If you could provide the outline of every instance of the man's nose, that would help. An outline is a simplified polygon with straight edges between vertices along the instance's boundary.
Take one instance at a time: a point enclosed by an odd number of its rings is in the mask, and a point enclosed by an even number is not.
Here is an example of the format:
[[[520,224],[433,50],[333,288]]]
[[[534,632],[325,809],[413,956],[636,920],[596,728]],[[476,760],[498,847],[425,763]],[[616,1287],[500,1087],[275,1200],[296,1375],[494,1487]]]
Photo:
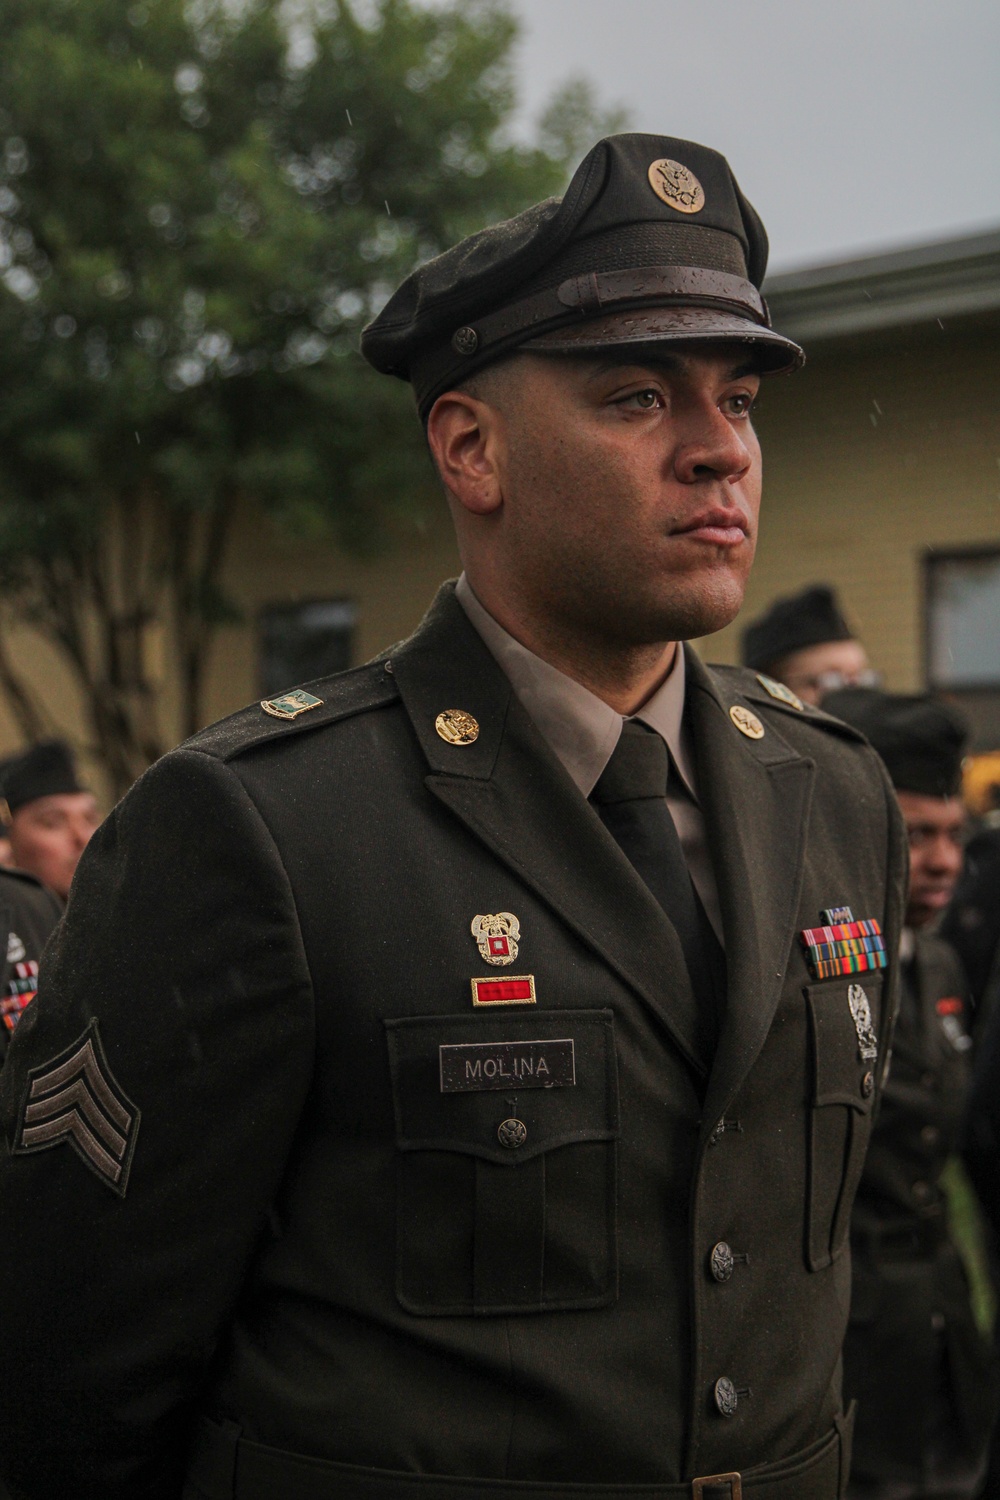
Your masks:
[[[715,405],[706,403],[686,414],[684,425],[685,429],[675,455],[675,473],[686,484],[711,479],[733,482],[742,478],[752,466],[754,453],[740,428],[724,416]]]

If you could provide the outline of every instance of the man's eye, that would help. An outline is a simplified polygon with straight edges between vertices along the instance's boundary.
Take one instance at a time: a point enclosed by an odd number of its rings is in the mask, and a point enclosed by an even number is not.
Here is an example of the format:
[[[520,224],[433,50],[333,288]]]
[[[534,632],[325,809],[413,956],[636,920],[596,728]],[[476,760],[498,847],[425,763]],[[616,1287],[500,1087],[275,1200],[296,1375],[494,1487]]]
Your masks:
[[[652,411],[663,405],[661,393],[653,387],[632,393],[625,397],[621,404],[630,406],[641,411]]]
[[[750,414],[753,408],[755,399],[751,393],[742,393],[729,398],[727,403],[733,416],[746,416]]]

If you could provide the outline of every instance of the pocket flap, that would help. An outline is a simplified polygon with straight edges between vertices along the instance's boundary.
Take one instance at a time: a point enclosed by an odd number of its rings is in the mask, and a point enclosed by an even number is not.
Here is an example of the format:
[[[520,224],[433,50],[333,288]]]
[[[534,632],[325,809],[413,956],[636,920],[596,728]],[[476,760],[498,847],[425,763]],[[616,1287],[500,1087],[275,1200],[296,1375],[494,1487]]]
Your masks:
[[[878,1043],[875,1027],[880,1021],[883,974],[867,972],[859,977],[846,976],[809,985],[805,991],[810,1013],[814,1071],[814,1105],[819,1106],[842,1104],[867,1114],[873,1107],[877,1058],[875,1054]]]
[[[618,1134],[618,1095],[612,1012],[608,1010],[566,1010],[517,1015],[421,1017],[385,1021],[393,1089],[397,1146],[404,1151],[444,1150],[463,1153],[509,1167],[572,1142],[614,1140]]]

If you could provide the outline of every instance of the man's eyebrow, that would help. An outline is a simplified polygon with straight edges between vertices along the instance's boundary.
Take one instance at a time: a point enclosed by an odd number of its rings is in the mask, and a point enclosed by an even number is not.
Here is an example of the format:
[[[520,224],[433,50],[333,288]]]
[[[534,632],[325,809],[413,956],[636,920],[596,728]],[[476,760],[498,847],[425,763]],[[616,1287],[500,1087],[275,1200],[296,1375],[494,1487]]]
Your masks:
[[[587,376],[587,383],[600,378],[611,371],[628,369],[658,371],[664,371],[671,374],[683,374],[688,366],[689,357],[664,353],[651,357],[631,359],[623,359],[620,354],[598,361]],[[736,380],[751,375],[761,375],[760,363],[755,357],[738,362],[725,373],[724,380]]]

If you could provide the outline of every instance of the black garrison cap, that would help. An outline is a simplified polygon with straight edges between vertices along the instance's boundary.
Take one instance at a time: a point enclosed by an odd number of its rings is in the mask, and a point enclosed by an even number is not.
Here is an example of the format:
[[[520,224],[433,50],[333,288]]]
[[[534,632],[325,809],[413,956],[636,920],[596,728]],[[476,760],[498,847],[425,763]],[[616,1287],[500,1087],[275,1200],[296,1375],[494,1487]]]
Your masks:
[[[776,599],[765,613],[749,623],[743,632],[741,642],[742,664],[755,670],[765,670],[793,652],[812,646],[834,641],[851,640],[855,638],[842,613],[833,590],[828,585],[811,585],[797,594]]]
[[[950,797],[958,794],[961,787],[962,760],[968,737],[968,724],[959,710],[929,695],[897,695],[870,688],[848,687],[829,694],[823,700],[823,710],[861,730],[883,760],[895,789],[927,796]]]
[[[423,417],[439,395],[515,348],[562,354],[648,346],[683,340],[740,340],[752,347],[763,371],[791,371],[805,359],[798,345],[772,330],[760,289],[769,248],[763,224],[741,192],[725,158],[705,146],[664,136],[626,133],[601,140],[582,161],[562,199],[551,198],[471,236],[412,273],[362,334],[361,353],[377,370],[411,381]]]
[[[10,815],[28,803],[42,797],[59,794],[76,793],[85,790],[78,780],[72,754],[66,744],[59,740],[46,740],[38,743],[21,755],[9,759],[3,766],[0,776],[0,790]]]

